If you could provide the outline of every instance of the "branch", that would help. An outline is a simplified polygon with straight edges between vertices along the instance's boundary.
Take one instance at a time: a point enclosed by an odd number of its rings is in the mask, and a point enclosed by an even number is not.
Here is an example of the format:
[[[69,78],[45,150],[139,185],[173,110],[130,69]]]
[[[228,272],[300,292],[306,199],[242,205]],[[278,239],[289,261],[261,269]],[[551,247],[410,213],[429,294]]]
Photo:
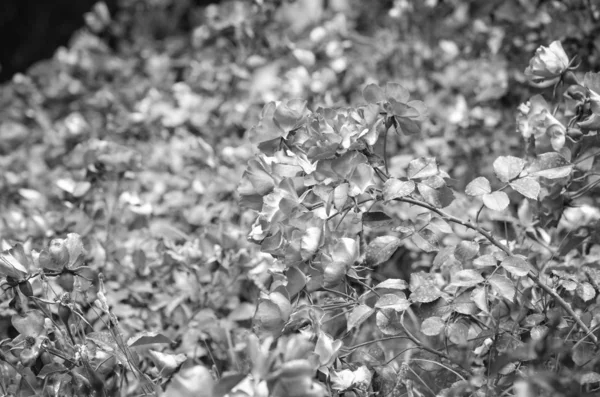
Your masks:
[[[395,200],[404,202],[426,208],[442,217],[444,220],[455,223],[476,231],[487,239],[491,243],[503,251],[508,255],[513,255],[509,248],[498,240],[489,232],[477,225],[454,216],[443,211],[428,204],[411,198],[404,197],[395,199]],[[527,276],[539,287],[545,292],[553,297],[558,304],[573,318],[583,332],[584,331],[597,345],[598,339],[590,330],[565,300],[555,291],[540,280],[539,276],[530,270]]]

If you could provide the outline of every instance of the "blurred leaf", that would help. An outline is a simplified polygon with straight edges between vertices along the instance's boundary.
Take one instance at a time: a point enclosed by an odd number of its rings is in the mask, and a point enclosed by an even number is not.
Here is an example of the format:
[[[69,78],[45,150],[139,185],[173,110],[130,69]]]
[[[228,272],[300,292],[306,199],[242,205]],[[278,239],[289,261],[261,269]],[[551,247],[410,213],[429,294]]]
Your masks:
[[[445,327],[445,323],[441,318],[436,316],[432,316],[425,319],[421,324],[421,332],[428,336],[435,336],[440,334]]]
[[[522,277],[527,275],[529,271],[530,266],[527,262],[525,258],[521,256],[510,256],[501,261],[501,266],[513,275],[518,277]]]
[[[209,370],[202,366],[199,365],[191,367],[185,368],[176,373],[167,386],[165,392],[161,395],[164,397],[179,397],[184,396],[207,397],[213,397],[213,391],[215,383],[211,375]]]
[[[360,304],[353,308],[348,317],[347,324],[347,331],[349,331],[356,327],[357,328],[372,315],[376,310],[364,304]]]
[[[465,269],[451,274],[451,285],[461,287],[471,287],[479,284],[483,282],[484,280],[480,273],[475,270],[471,269]]]
[[[171,344],[174,342],[167,337],[157,332],[142,331],[128,339],[127,343],[129,347],[133,347],[146,345],[153,344]]]
[[[434,252],[438,250],[438,239],[436,235],[431,230],[427,229],[423,229],[418,232],[412,234],[411,239],[416,246],[422,250],[426,252]]]

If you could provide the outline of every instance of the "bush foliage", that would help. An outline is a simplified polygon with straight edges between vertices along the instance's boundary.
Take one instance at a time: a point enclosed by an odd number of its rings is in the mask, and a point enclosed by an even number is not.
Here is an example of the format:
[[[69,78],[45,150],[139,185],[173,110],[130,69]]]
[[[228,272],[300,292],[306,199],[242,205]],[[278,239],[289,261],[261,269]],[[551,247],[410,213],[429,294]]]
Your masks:
[[[600,114],[600,77],[594,52],[600,10],[590,2],[422,2],[397,1],[375,5],[357,1],[227,1],[204,8],[186,2],[126,0],[112,18],[100,2],[86,17],[88,27],[54,56],[4,86],[0,98],[1,272],[3,289],[0,387],[5,395],[139,395],[228,397],[407,396],[594,396],[600,388],[600,369],[597,354],[600,320],[598,169]]]

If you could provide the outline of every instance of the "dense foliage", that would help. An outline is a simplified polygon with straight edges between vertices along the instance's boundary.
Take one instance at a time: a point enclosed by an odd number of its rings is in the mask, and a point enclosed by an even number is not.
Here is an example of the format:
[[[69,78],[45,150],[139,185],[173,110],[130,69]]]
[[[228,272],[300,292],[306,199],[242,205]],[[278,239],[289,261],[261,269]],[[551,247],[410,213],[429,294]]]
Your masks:
[[[16,77],[0,91],[0,271],[5,298],[1,306],[0,387],[5,395],[295,396],[593,396],[600,388],[600,364],[597,357],[600,316],[598,169],[600,114],[600,82],[594,50],[600,9],[588,2],[445,2],[273,1],[227,1],[204,8],[185,2],[128,0],[113,18],[101,3],[85,17],[88,27],[49,60]]]

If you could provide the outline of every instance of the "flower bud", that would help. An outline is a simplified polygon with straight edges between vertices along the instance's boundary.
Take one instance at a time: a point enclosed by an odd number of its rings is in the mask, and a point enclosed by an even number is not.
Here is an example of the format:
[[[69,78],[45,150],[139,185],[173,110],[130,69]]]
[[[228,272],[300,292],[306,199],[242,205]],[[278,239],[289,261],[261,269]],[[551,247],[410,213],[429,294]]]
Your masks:
[[[554,41],[547,47],[542,46],[537,49],[535,54],[525,71],[525,75],[532,85],[542,88],[549,87],[555,84],[560,80],[563,73],[568,69],[569,63],[569,59],[562,46],[559,41]]]

